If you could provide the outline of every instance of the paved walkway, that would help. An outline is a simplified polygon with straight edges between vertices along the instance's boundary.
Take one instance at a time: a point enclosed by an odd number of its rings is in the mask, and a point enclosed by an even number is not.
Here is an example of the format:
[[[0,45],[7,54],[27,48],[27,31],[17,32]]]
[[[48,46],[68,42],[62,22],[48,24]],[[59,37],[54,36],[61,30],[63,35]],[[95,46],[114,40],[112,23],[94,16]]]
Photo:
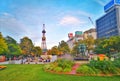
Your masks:
[[[76,71],[80,64],[79,63],[74,63],[76,64],[72,67],[72,71],[68,74],[76,74]]]
[[[77,68],[81,65],[79,64],[86,64],[90,62],[88,61],[76,61],[73,67],[72,66],[72,71],[67,74],[77,74],[76,72]]]

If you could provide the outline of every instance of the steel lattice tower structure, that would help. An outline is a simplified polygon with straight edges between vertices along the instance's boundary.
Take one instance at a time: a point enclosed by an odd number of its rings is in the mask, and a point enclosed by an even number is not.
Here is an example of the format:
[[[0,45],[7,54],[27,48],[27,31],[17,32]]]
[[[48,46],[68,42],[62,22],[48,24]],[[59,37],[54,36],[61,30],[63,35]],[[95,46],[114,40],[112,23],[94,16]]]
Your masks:
[[[46,39],[45,32],[46,34],[45,28],[45,24],[43,24],[42,37],[42,39],[41,48],[44,55],[47,51]]]

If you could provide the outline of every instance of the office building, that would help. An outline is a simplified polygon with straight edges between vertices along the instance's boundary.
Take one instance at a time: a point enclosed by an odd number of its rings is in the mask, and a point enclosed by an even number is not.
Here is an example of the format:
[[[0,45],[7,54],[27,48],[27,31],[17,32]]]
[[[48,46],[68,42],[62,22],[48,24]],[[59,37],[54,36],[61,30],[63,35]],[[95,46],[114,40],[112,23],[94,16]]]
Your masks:
[[[96,20],[96,24],[97,38],[108,38],[112,36],[116,36],[120,35],[120,0],[111,0],[109,3],[104,6],[105,15],[104,15],[98,19]]]

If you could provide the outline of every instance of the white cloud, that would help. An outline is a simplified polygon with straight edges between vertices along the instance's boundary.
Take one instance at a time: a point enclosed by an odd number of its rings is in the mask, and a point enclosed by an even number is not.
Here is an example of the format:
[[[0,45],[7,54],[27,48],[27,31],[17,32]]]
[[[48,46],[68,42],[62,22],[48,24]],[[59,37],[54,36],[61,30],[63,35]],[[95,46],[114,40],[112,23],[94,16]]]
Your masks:
[[[26,26],[21,22],[10,14],[8,13],[3,13],[1,17],[0,15],[0,26],[1,26],[3,30],[7,30],[8,28],[8,31],[15,32],[19,31],[22,32],[26,32],[25,29]]]
[[[106,2],[105,4],[104,0],[93,0],[95,1],[102,6],[105,6]]]
[[[1,14],[4,16],[11,16],[9,13],[5,12]]]
[[[89,17],[94,15],[87,12],[79,10],[80,11],[75,12],[78,14],[82,16],[84,16]]]
[[[23,7],[21,8],[23,9],[19,8],[15,11],[14,12],[14,13],[17,17],[28,25],[32,26],[36,26],[41,25],[44,21],[45,23],[46,17],[49,17],[48,16],[48,12],[45,8],[45,10],[41,8],[29,7]],[[18,12],[19,12],[19,13],[18,14]],[[47,13],[47,16],[46,15]]]
[[[85,23],[85,22],[73,16],[64,16],[60,21],[60,25],[76,25],[80,24]]]
[[[31,32],[29,31],[31,31],[29,27],[27,26],[22,22],[18,19],[12,15],[8,13],[5,12],[1,14],[0,17],[0,27],[3,34],[5,34],[5,37],[7,35],[11,36],[12,34],[12,37],[17,39],[18,42],[20,38],[26,36],[30,35]]]

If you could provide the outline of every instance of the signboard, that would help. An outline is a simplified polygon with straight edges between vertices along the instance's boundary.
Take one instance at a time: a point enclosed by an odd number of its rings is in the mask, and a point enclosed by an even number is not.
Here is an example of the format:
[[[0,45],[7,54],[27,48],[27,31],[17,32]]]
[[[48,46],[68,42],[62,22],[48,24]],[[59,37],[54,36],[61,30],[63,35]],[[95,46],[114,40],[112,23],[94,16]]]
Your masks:
[[[76,30],[75,35],[82,35],[84,33],[81,31],[77,31]]]
[[[109,3],[104,6],[104,10],[105,12],[111,8],[111,7],[115,5],[115,4],[120,5],[120,0],[111,0]]]
[[[73,37],[73,33],[68,33],[68,37],[71,38]]]
[[[120,0],[116,0],[114,1],[118,4],[120,4]]]
[[[104,10],[105,12],[109,9],[114,5],[114,0],[111,0],[109,3],[104,6]]]

